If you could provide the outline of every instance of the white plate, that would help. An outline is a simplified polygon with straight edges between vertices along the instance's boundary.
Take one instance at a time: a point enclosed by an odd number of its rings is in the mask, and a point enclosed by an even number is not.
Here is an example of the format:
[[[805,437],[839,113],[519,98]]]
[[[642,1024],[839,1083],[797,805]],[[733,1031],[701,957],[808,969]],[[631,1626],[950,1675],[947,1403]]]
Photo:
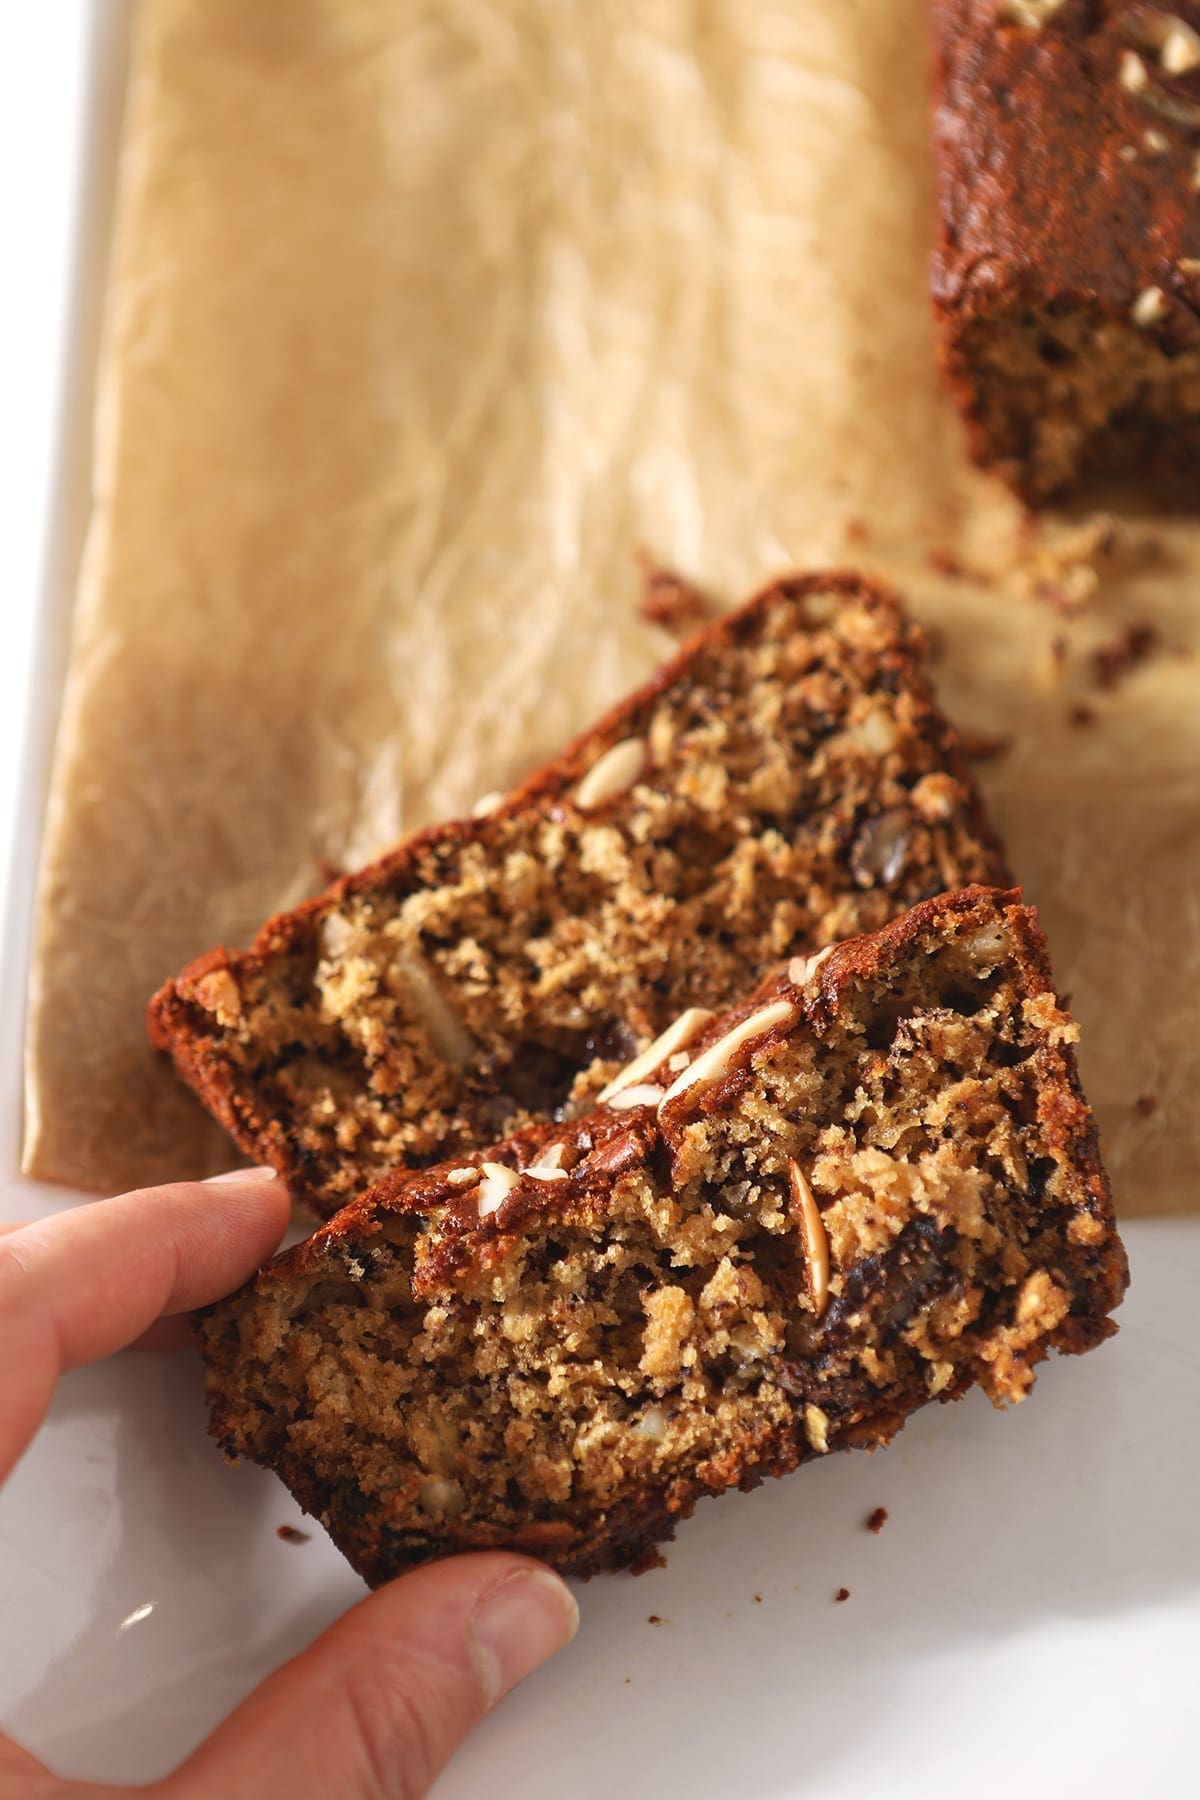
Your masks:
[[[688,1791],[706,1797],[938,1800],[942,1796],[1177,1796],[1195,1792],[1192,1718],[1200,1619],[1199,1357],[1194,1338],[1200,1221],[1131,1226],[1134,1284],[1117,1341],[1089,1358],[1045,1368],[1030,1404],[998,1417],[978,1398],[919,1416],[886,1454],[834,1458],[752,1495],[703,1506],[658,1573],[597,1580],[581,1591],[583,1626],[575,1646],[504,1705],[455,1763],[438,1794],[533,1800]],[[207,1443],[195,1360],[131,1355],[68,1379],[47,1425],[0,1499],[0,1709],[11,1730],[63,1772],[104,1779],[151,1779],[172,1765],[255,1682],[358,1596],[362,1588],[319,1532],[301,1546],[280,1542],[275,1527],[300,1520],[286,1492],[261,1471],[225,1469]],[[1,1057],[0,1217],[39,1215],[72,1199],[16,1177],[21,971],[67,588],[83,513],[88,348],[120,82],[122,3],[57,0],[56,6],[14,9],[6,33],[3,166],[7,243],[23,246],[0,330],[5,357],[5,526],[0,613],[0,826],[11,849]],[[862,1522],[881,1503],[891,1516],[878,1538]]]

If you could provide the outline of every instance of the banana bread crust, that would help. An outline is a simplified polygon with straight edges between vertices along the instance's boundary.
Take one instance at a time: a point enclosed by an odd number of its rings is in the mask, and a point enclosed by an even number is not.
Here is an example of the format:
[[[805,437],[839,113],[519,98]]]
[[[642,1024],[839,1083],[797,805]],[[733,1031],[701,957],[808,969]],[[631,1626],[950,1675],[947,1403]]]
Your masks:
[[[431,1162],[587,1100],[615,1068],[686,1005],[724,1006],[784,955],[877,926],[919,898],[968,881],[1007,881],[1004,856],[922,666],[923,640],[891,592],[848,572],[785,579],[693,637],[664,669],[484,816],[428,828],[383,859],[265,926],[245,955],[217,948],[193,962],[150,1002],[149,1035],[244,1152],[278,1170],[298,1197],[327,1215],[390,1168]]]
[[[1113,0],[933,0],[933,121],[938,217],[931,281],[942,367],[967,421],[971,452],[1036,504],[1096,473],[1148,466],[1194,507],[1200,444],[1200,4],[1186,0],[1167,9]]]
[[[576,1574],[653,1564],[660,1543],[703,1495],[752,1486],[831,1449],[887,1443],[914,1409],[981,1384],[997,1405],[1023,1398],[1048,1350],[1082,1353],[1107,1337],[1128,1277],[1106,1178],[1036,916],[1019,895],[976,888],[927,901],[879,932],[783,970],[686,1044],[691,1083],[655,1093],[638,1084],[574,1124],[545,1124],[461,1163],[391,1176],[201,1319],[213,1431],[225,1452],[272,1466],[371,1584],[443,1552],[500,1545],[525,1550]],[[657,1270],[640,1234],[650,1220],[661,1252]]]

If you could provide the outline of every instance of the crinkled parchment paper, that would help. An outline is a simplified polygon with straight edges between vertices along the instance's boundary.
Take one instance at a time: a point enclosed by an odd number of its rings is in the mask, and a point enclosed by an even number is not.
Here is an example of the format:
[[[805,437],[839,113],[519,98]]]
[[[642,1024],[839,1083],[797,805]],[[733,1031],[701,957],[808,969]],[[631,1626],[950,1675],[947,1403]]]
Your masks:
[[[1084,1029],[1083,1065],[1124,1209],[1170,1211],[1196,1204],[1200,897],[1200,605],[1196,527],[1123,515],[1094,595],[1072,615],[1027,591],[1038,542],[1009,498],[965,464],[958,425],[933,376],[925,271],[930,210],[923,0],[588,0],[311,0],[266,8],[233,0],[152,0],[137,25],[102,378],[95,492],[45,844],[29,1031],[28,1167],[37,1175],[109,1189],[220,1166],[229,1149],[144,1044],[143,1005],[157,983],[210,943],[243,944],[262,919],[412,828],[520,775],[649,669],[670,643],[637,616],[633,552],[639,545],[733,601],[789,563],[860,562],[892,574],[938,634],[941,689],[963,724],[1014,738],[981,772]],[[1110,692],[1095,687],[1092,648],[1143,621],[1162,634],[1157,649]]]

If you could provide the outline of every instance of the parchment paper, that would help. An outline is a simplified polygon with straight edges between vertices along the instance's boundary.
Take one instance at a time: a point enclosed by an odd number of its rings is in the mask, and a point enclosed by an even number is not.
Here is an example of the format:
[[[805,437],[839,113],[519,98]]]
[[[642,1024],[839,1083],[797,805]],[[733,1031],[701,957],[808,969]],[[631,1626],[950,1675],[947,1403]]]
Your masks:
[[[45,1177],[108,1190],[225,1165],[230,1149],[144,1045],[143,1003],[159,981],[212,942],[244,943],[263,918],[412,828],[520,775],[651,667],[670,642],[636,614],[639,545],[733,601],[788,564],[865,563],[898,578],[943,645],[938,674],[948,708],[970,728],[1012,734],[1012,748],[980,771],[1019,872],[1044,913],[1060,978],[1084,1027],[1083,1067],[1124,1211],[1170,1211],[1197,1205],[1200,745],[1196,526],[1123,515],[1093,598],[1069,616],[1030,592],[1053,521],[1030,530],[1012,499],[966,465],[958,422],[935,382],[926,292],[930,207],[923,0],[587,0],[301,0],[269,8],[232,0],[152,0],[136,23],[100,405],[94,521],[83,569],[46,837],[30,1012],[27,1168]],[[1096,688],[1089,654],[1132,622],[1151,622],[1163,640],[1110,694]]]

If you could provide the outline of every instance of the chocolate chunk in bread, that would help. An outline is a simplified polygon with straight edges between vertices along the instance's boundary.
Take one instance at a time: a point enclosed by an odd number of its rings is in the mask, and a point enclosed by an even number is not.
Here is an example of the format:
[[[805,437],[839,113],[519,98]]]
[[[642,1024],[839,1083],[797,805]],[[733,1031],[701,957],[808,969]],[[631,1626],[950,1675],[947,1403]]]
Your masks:
[[[932,281],[942,363],[968,422],[973,453],[1036,503],[1094,474],[1137,469],[1169,483],[1176,499],[1196,505],[1200,467],[1200,3],[1184,0],[1164,9],[1108,0],[934,0],[935,142],[939,222]]]
[[[885,1443],[926,1400],[956,1398],[977,1383],[997,1405],[1023,1399],[1047,1350],[1086,1351],[1107,1336],[1128,1277],[1090,1112],[1080,1093],[1071,1044],[1078,1033],[1057,999],[1037,918],[1016,893],[973,888],[924,902],[880,932],[788,964],[731,1013],[682,1034],[615,1080],[608,1101],[574,1123],[542,1125],[465,1161],[391,1176],[201,1320],[213,1430],[225,1451],[273,1467],[370,1583],[443,1552],[495,1545],[527,1550],[575,1573],[648,1563],[701,1496],[755,1483],[839,1448]]]
[[[316,900],[268,923],[246,955],[215,951],[189,967],[151,1002],[150,1034],[240,1146],[287,1178],[294,1194],[328,1213],[393,1167],[428,1164],[579,1106],[686,1007],[725,1008],[781,958],[881,924],[917,899],[968,881],[1009,879],[968,771],[922,670],[922,640],[892,596],[852,574],[787,579],[698,635],[658,676],[487,815],[431,829]]]

